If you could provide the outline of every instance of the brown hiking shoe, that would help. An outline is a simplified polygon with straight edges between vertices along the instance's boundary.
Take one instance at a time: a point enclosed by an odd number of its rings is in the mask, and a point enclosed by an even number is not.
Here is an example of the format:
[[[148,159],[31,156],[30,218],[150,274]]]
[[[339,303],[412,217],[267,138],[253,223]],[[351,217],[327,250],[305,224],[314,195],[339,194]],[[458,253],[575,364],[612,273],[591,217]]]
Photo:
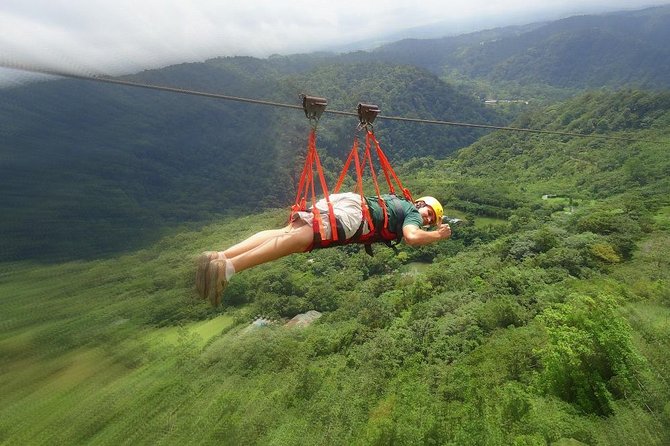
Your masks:
[[[207,293],[207,297],[213,307],[220,306],[222,294],[229,282],[225,279],[226,259],[219,259],[210,261],[208,268]]]
[[[208,268],[211,261],[218,259],[219,255],[218,251],[206,251],[199,255],[196,260],[196,271],[195,282],[197,291],[200,298],[205,299],[207,298]]]

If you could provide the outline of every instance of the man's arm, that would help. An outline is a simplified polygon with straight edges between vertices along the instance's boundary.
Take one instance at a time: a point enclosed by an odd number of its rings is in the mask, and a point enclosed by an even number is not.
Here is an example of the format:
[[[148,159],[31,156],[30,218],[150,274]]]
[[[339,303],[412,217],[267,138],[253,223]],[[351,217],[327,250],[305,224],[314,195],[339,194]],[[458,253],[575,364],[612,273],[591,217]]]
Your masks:
[[[436,231],[426,231],[414,225],[407,225],[403,227],[403,237],[407,244],[411,246],[417,246],[429,244],[440,240],[447,239],[451,236],[451,230],[448,224],[440,224]]]

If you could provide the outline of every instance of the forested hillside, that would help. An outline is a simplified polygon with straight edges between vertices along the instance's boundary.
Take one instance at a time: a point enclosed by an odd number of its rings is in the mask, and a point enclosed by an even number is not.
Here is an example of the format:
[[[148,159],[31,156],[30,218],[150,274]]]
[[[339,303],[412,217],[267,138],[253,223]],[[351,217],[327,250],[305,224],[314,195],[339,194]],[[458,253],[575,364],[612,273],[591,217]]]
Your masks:
[[[526,93],[525,99],[536,99],[543,87],[553,93],[553,88],[584,89],[595,89],[603,87],[618,88],[625,86],[664,89],[670,88],[670,53],[666,44],[670,39],[670,7],[664,6],[637,11],[572,17],[552,22],[490,30],[459,36],[436,39],[402,41],[386,45],[372,53],[382,58],[424,67],[441,76],[460,76],[470,81],[478,80],[492,87],[488,94]]]
[[[579,133],[596,137],[579,139],[570,138],[549,140],[543,136],[528,137],[513,133],[484,138],[458,153],[457,158],[469,176],[495,177],[502,182],[520,184],[526,192],[533,195],[552,194],[577,199],[602,198],[634,191],[640,192],[645,196],[663,197],[665,191],[670,191],[670,183],[667,147],[662,139],[652,144],[643,141],[632,143],[624,139],[634,133],[636,138],[654,140],[656,132],[669,125],[670,93],[666,92],[655,94],[632,90],[625,90],[614,94],[602,93],[589,93],[548,108],[541,113],[524,117],[520,122],[523,126]],[[619,137],[621,141],[610,141],[597,138],[604,135]]]
[[[1,232],[7,234],[0,252],[0,260],[36,258],[47,260],[86,258],[133,249],[182,223],[202,224],[221,216],[288,204],[291,199],[308,124],[300,112],[161,92],[66,80],[0,90],[0,192]],[[519,114],[586,89],[629,87],[668,88],[670,56],[667,47],[670,12],[667,6],[631,12],[570,18],[549,23],[498,29],[443,39],[403,41],[371,51],[340,54],[319,53],[258,59],[247,57],[218,58],[202,63],[177,65],[125,77],[139,82],[296,104],[301,93],[328,97],[331,109],[353,111],[359,102],[378,103],[383,114],[485,124],[504,124]],[[429,156],[441,158],[475,141],[485,133],[473,128],[426,126],[380,120],[378,127],[381,141],[394,161]],[[356,119],[330,116],[321,123],[319,139],[328,172],[335,171],[351,143]],[[491,98],[529,101],[527,105],[487,108],[482,101]]]
[[[364,444],[525,445],[665,445],[670,443],[670,200],[668,192],[670,113],[667,94],[624,91],[583,95],[524,118],[514,124],[577,130],[603,136],[632,138],[636,141],[495,132],[446,159],[418,158],[398,165],[398,172],[415,194],[433,193],[447,205],[447,214],[466,219],[450,240],[418,249],[404,247],[397,256],[381,245],[371,259],[355,246],[297,255],[235,275],[218,310],[193,299],[191,258],[201,250],[224,247],[286,218],[286,209],[224,220],[197,231],[182,231],[140,251],[108,259],[47,266],[26,262],[7,264],[0,277],[0,355],[0,441],[7,444],[117,443],[336,445]],[[324,314],[311,327],[285,328],[286,320],[310,309]]]
[[[160,235],[164,229],[186,222],[205,222],[221,215],[288,205],[293,196],[301,157],[304,156],[309,123],[300,111],[274,108],[79,81],[66,80],[29,85],[0,91],[0,155],[0,212],[7,217],[0,222],[0,230],[4,235],[0,259],[40,258],[44,260],[94,257],[135,247]],[[276,101],[298,105],[300,92],[328,97],[332,109],[354,111],[359,102],[378,103],[384,113],[427,118],[495,123],[500,122],[492,111],[427,72],[412,67],[370,63],[342,65],[323,64],[303,70],[274,68],[275,61],[246,58],[225,58],[198,64],[186,64],[141,73],[130,78],[141,82]],[[399,160],[428,155],[442,157],[474,141],[483,132],[471,129],[431,127],[417,132],[413,126],[405,124],[380,124],[380,137],[391,157]],[[334,175],[353,140],[357,118],[327,117],[320,126],[319,143],[329,171]]]

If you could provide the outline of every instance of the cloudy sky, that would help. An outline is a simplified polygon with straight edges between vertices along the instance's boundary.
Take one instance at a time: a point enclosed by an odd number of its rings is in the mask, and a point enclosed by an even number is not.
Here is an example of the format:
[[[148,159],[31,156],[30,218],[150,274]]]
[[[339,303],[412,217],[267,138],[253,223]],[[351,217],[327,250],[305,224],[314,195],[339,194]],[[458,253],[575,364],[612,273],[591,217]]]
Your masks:
[[[420,1],[384,0],[352,1],[348,0],[91,0],[1,0],[0,5],[0,65],[27,65],[85,73],[118,74],[183,62],[202,61],[212,57],[234,55],[266,56],[327,49],[340,49],[357,42],[370,46],[389,38],[418,35],[418,28],[430,26],[434,37],[511,24],[519,24],[577,14],[639,8],[670,3],[666,0],[543,0],[537,3],[526,0],[424,0]]]

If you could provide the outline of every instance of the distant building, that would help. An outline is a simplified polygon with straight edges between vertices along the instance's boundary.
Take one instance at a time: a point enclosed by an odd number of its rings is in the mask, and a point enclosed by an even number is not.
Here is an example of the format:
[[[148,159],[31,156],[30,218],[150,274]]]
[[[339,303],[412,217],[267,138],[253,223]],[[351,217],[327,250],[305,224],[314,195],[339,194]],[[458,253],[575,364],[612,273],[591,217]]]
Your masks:
[[[528,100],[518,100],[498,99],[491,99],[487,100],[483,100],[486,105],[505,104],[518,103],[526,105],[530,104]]]

